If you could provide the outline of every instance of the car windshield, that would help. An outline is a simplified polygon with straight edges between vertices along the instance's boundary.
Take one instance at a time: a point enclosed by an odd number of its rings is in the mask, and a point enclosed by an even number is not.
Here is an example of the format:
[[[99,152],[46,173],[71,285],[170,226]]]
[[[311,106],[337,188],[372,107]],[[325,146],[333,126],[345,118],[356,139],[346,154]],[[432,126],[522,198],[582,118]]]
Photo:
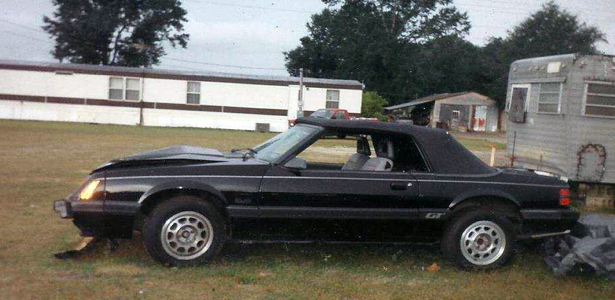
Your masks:
[[[317,132],[318,128],[310,126],[301,125],[297,125],[253,148],[256,152],[255,157],[262,160],[272,162],[290,150],[310,136]]]
[[[311,114],[310,117],[322,118],[326,118],[327,119],[331,118],[334,113],[334,111],[330,110],[320,109],[322,110],[318,110]]]

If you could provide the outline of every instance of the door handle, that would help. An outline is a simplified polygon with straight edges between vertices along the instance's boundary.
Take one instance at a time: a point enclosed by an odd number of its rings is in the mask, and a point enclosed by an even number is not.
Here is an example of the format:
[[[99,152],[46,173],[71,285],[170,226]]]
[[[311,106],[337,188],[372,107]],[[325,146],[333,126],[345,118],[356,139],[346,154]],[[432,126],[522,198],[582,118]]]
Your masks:
[[[395,182],[390,184],[391,189],[396,190],[406,190],[408,186],[409,187],[412,186],[412,183],[400,182]]]

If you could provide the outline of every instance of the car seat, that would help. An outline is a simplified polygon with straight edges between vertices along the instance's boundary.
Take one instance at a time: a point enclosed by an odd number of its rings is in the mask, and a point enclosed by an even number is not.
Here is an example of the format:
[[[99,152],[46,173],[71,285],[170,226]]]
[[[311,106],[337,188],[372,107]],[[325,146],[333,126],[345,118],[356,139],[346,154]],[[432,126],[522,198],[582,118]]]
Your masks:
[[[363,166],[370,158],[371,153],[369,145],[367,138],[363,136],[359,136],[357,139],[357,153],[353,154],[345,164],[342,168],[342,170],[360,170]]]
[[[374,171],[391,171],[393,168],[394,149],[393,142],[389,140],[379,140],[377,145],[376,150],[377,157],[371,158],[362,166],[361,170]]]

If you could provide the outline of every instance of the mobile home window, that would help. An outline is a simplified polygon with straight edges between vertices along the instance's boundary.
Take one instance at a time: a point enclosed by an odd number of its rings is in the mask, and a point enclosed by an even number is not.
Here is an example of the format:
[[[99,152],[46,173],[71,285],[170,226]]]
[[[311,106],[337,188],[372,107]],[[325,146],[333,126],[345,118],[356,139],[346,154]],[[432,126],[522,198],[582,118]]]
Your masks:
[[[187,103],[190,104],[200,104],[200,100],[201,84],[200,82],[188,82],[187,91]]]
[[[339,94],[340,94],[339,90],[327,90],[326,93],[326,108],[339,108]]]
[[[111,77],[109,81],[109,99],[119,100],[123,100],[124,86],[124,78],[112,77]]]
[[[562,83],[541,83],[539,89],[538,108],[538,112],[558,114],[560,111],[560,103],[562,91],[563,86]]]
[[[132,100],[136,101],[140,100],[140,79],[128,78],[126,80],[126,86],[125,99],[128,100]]]
[[[133,78],[115,77],[110,77],[109,82],[109,99],[118,100],[129,100],[140,101],[140,93],[141,83],[140,79]]]
[[[615,83],[606,83],[590,83],[586,84],[586,90],[584,111],[584,115],[590,116],[607,117],[615,117]]]

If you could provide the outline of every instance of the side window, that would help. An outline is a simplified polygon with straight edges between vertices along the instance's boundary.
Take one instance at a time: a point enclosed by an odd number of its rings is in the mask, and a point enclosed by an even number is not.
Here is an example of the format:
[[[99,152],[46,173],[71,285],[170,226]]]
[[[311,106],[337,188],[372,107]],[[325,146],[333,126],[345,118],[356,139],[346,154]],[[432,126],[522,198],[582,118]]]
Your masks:
[[[393,160],[394,164],[393,171],[398,172],[428,172],[429,170],[425,161],[416,143],[412,138],[405,136],[400,136],[393,139],[394,145],[394,156]]]
[[[140,100],[140,89],[141,83],[140,79],[128,78],[126,80],[126,86],[125,99],[127,100],[131,100],[136,101]]]
[[[110,77],[109,80],[109,99],[116,100],[123,100],[124,88],[124,78],[120,77]]]
[[[615,118],[615,84],[608,82],[592,82],[586,84],[583,111],[583,115],[587,116]]]
[[[510,97],[508,103],[508,108],[510,116],[510,120],[517,123],[525,123],[525,114],[529,99],[531,85],[526,84],[524,85],[513,85],[511,90]]]
[[[326,93],[326,108],[339,108],[339,101],[340,91],[338,90],[327,90]]]
[[[137,78],[111,77],[109,79],[109,99],[116,100],[129,100],[138,101],[140,100],[141,80]]]
[[[323,136],[296,156],[307,161],[308,169],[317,170],[369,171],[416,172],[428,172],[429,170],[421,152],[412,138],[406,135],[386,135],[380,136],[358,135],[343,135],[331,134]],[[376,164],[384,160],[372,160],[377,157],[389,159],[393,162],[392,169],[364,168],[370,161],[374,161]],[[363,155],[355,155],[358,153]]]
[[[201,84],[200,82],[188,82],[187,85],[187,101],[186,99],[187,104],[200,104],[200,100]]]
[[[340,170],[342,166],[349,160],[351,156],[357,153],[357,139],[353,136],[347,136],[343,138],[340,138],[334,135],[329,136],[324,136],[297,155],[297,156],[306,160],[310,169],[333,169]],[[328,165],[328,164],[332,164],[336,167]]]
[[[339,111],[335,113],[335,119],[340,120],[341,120],[345,119],[345,116],[344,112],[340,111]]]
[[[541,83],[539,89],[538,108],[538,112],[545,113],[560,114],[560,106],[563,84],[561,83]]]

